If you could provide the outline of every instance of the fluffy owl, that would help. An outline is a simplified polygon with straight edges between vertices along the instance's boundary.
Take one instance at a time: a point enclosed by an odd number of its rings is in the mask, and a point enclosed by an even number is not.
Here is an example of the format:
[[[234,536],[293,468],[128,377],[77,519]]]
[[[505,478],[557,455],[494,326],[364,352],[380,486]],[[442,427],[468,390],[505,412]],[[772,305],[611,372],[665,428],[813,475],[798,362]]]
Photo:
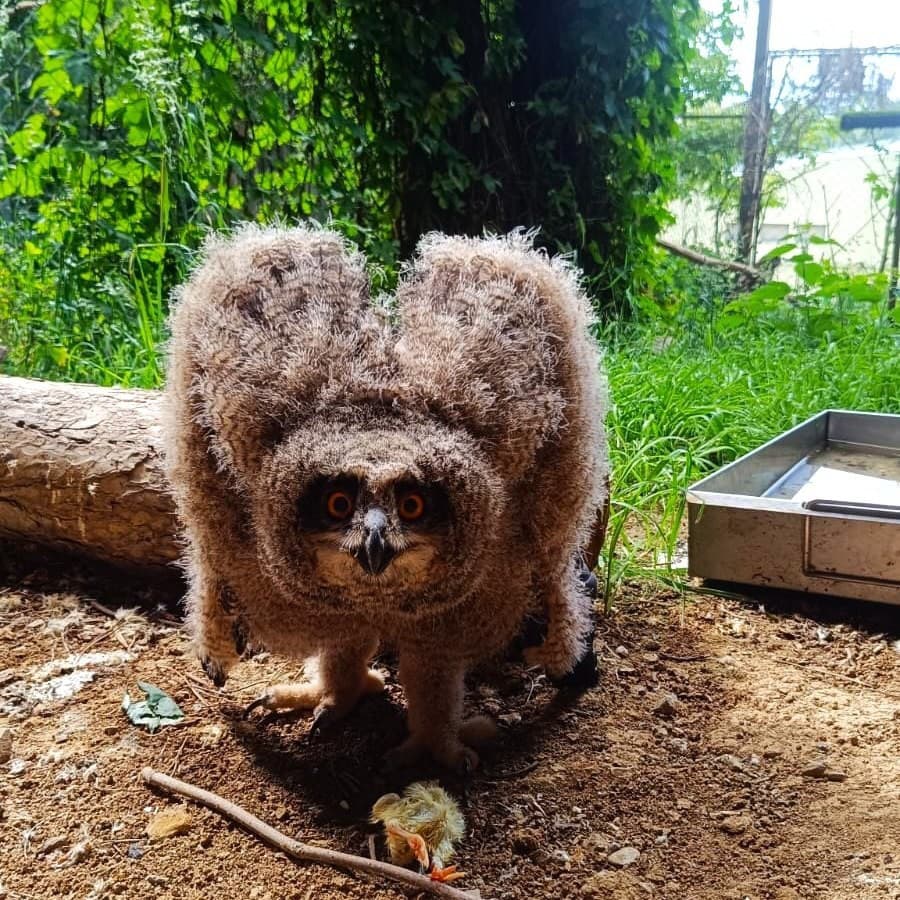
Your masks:
[[[189,578],[188,617],[197,655],[210,678],[220,685],[248,642],[310,662],[308,681],[271,686],[259,703],[273,709],[311,708],[315,724],[337,719],[383,682],[369,664],[379,643],[396,649],[407,706],[409,736],[391,755],[398,765],[424,752],[460,771],[478,763],[468,739],[476,724],[463,719],[464,675],[472,666],[506,648],[530,612],[548,621],[543,643],[528,650],[528,661],[559,677],[570,671],[584,653],[591,620],[590,602],[578,585],[579,553],[605,500],[604,396],[587,303],[572,266],[536,250],[524,233],[478,239],[433,234],[423,238],[392,299],[371,301],[363,259],[336,233],[315,227],[279,228],[244,227],[230,238],[215,237],[206,244],[203,260],[175,299],[167,384],[166,458],[169,476],[186,534]]]

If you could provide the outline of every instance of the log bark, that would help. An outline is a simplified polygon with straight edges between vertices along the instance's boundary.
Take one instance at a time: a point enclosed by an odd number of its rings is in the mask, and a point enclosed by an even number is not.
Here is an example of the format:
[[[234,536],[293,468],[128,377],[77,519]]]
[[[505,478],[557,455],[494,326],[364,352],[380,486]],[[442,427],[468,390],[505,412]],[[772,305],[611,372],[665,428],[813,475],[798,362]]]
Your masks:
[[[180,555],[174,506],[166,485],[161,458],[161,395],[156,392],[48,382],[0,376],[0,536],[31,541],[125,565],[160,566],[172,564]]]

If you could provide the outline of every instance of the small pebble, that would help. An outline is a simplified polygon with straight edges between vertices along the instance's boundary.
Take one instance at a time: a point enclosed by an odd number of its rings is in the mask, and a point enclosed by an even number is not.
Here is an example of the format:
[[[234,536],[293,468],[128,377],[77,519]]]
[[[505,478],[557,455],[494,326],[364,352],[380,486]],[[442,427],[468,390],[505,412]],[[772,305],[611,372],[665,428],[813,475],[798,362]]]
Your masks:
[[[801,775],[811,778],[822,778],[826,777],[827,769],[826,763],[822,761],[814,761],[805,765],[801,770]]]
[[[733,771],[740,772],[744,770],[744,765],[742,760],[737,756],[733,754],[725,754],[719,757],[720,761]]]
[[[828,771],[825,776],[828,781],[837,782],[843,782],[847,780],[847,774],[843,772],[839,771]]]
[[[622,868],[627,867],[635,863],[640,857],[640,853],[635,847],[627,846],[610,854],[607,858],[609,863]]]
[[[734,815],[723,818],[719,824],[720,829],[729,834],[736,835],[744,833],[752,824],[749,816],[743,815]]]
[[[140,843],[133,843],[127,848],[126,854],[129,859],[140,859],[144,854],[144,850]]]
[[[161,810],[149,822],[146,829],[148,836],[152,839],[162,839],[173,835],[186,833],[191,828],[192,820],[185,804]]]
[[[672,718],[676,715],[679,704],[677,697],[671,693],[664,693],[657,701],[653,708],[654,715],[667,719]]]

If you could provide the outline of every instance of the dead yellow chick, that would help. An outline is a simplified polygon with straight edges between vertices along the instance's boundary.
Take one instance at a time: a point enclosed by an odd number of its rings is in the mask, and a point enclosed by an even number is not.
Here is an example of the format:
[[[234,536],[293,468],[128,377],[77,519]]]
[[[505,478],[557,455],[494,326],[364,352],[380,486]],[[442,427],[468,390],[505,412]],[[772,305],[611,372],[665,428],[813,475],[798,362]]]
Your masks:
[[[435,782],[416,782],[408,786],[402,796],[395,793],[386,794],[376,801],[372,810],[372,821],[384,823],[392,863],[406,865],[416,860],[433,880],[448,882],[463,877],[463,873],[456,871],[456,866],[444,866],[455,852],[455,845],[465,834],[465,822],[457,802]]]

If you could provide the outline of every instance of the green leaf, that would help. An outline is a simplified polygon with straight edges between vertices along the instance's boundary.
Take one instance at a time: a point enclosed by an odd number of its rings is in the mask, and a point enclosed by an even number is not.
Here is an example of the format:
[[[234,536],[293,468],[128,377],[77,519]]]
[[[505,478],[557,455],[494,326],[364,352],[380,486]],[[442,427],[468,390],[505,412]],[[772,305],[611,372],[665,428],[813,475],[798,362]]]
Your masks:
[[[457,56],[462,56],[465,51],[465,43],[455,29],[450,29],[447,35],[447,41],[453,53]]]
[[[778,258],[796,249],[797,244],[793,243],[785,243],[774,248],[764,255],[759,262],[762,263]]]
[[[161,689],[150,683],[138,681],[138,686],[147,697],[143,700],[133,700],[126,691],[123,698],[122,708],[132,723],[139,726],[145,726],[152,733],[162,726],[177,724],[184,717],[184,713],[173,699]]]
[[[787,283],[779,281],[772,281],[758,287],[744,298],[748,301],[768,300],[771,299],[778,300],[782,299],[790,293],[791,289]]]
[[[843,248],[843,245],[835,239],[825,238],[815,235],[810,235],[809,242],[816,245],[832,245],[838,247]]]
[[[878,302],[882,300],[885,292],[883,287],[867,282],[858,282],[852,281],[846,288],[848,294],[853,300],[865,302]]]
[[[795,269],[797,273],[806,284],[811,285],[815,285],[821,280],[824,273],[824,268],[821,264],[814,262],[802,262],[795,265]]]

